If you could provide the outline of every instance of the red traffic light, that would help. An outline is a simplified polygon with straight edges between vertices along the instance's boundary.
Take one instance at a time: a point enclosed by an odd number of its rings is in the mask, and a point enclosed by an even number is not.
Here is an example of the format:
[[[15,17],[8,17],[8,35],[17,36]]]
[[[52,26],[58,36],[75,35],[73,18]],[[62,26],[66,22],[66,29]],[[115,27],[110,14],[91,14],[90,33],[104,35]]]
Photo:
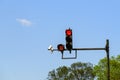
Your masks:
[[[58,50],[63,52],[65,49],[63,44],[60,44],[57,46]]]
[[[71,51],[73,47],[72,46],[72,29],[68,28],[70,29],[66,29],[65,34],[66,32],[66,39],[65,37],[66,41],[66,50],[67,48],[70,52]]]
[[[72,30],[71,29],[67,29],[65,32],[67,36],[71,36],[72,34]]]

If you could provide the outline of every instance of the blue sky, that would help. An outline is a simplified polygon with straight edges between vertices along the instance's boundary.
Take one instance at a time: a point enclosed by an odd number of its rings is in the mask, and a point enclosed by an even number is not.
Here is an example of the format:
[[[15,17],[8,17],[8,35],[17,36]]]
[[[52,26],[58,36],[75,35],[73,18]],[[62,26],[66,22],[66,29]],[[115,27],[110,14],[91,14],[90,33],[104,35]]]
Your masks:
[[[94,65],[98,63],[100,59],[104,58],[106,55],[105,51],[79,51],[78,54],[78,58],[73,60],[62,60],[61,57],[61,53],[59,52],[54,52],[52,55],[47,49],[49,45],[52,45],[55,49],[58,43],[59,45],[60,43],[65,44],[65,29],[67,29],[70,27],[73,31],[73,39],[74,47],[81,47],[79,48],[86,47],[104,47],[106,42],[106,38],[110,40],[110,56],[116,56],[120,54],[120,42],[119,44],[120,38],[119,39],[120,30],[120,9],[119,0],[58,0],[60,1],[54,0],[4,0],[0,0],[0,80],[46,80],[49,71],[50,71],[60,66],[67,65],[65,66],[70,66],[72,63],[80,61],[83,62],[90,62]],[[64,52],[68,55],[65,56],[72,56],[68,52]]]

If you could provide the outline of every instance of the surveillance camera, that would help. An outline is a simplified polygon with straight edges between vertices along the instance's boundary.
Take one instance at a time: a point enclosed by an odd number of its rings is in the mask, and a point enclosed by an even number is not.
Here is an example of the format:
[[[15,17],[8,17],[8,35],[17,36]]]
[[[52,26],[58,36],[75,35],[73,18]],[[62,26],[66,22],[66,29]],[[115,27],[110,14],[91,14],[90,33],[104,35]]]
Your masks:
[[[49,49],[52,53],[53,52],[53,48],[51,44],[48,48],[48,51]]]
[[[48,48],[49,51],[52,47],[52,46],[51,44]]]

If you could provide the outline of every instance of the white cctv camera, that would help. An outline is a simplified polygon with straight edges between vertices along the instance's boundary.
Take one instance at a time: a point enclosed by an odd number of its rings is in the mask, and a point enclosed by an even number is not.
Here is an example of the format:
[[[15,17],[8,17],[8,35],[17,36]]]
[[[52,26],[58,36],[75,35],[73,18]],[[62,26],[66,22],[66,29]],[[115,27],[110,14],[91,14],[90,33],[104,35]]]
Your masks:
[[[49,49],[52,53],[53,52],[53,48],[51,44],[48,48],[48,51]]]

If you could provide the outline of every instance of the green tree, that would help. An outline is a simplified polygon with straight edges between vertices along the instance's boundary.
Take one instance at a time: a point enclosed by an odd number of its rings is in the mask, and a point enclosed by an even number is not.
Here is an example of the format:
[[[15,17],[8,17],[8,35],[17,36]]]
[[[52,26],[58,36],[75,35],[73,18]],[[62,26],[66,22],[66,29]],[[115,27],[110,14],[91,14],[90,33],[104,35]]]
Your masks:
[[[110,59],[110,79],[113,80],[120,80],[120,55],[116,56],[118,57],[113,57],[113,55]],[[98,66],[97,64],[94,68],[94,72],[96,75],[97,80],[107,80],[107,60],[108,59],[104,58],[100,60],[98,64]]]
[[[69,67],[63,66],[49,72],[48,75],[48,80],[93,80],[95,76],[93,73],[93,65],[90,63],[84,63],[79,62],[71,64],[71,66]]]

